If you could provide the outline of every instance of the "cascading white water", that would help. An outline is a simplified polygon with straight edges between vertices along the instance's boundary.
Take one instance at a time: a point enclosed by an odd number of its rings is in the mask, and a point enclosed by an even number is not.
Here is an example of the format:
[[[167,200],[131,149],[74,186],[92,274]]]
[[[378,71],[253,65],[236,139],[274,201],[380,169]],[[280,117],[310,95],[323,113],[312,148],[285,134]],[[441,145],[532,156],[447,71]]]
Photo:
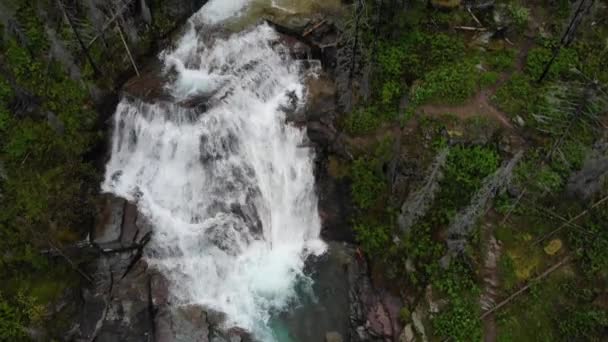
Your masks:
[[[305,147],[305,132],[286,123],[283,108],[301,105],[305,95],[302,70],[277,43],[278,36],[268,25],[261,25],[225,39],[218,39],[206,46],[199,34],[228,16],[222,9],[237,11],[239,6],[223,6],[221,0],[211,2],[190,20],[189,28],[173,49],[160,55],[174,81],[167,85],[175,101],[149,104],[136,100],[123,99],[116,111],[111,159],[108,163],[102,189],[136,202],[140,211],[153,225],[153,239],[146,251],[146,260],[165,274],[171,282],[171,293],[176,302],[199,304],[226,314],[227,326],[240,326],[268,341],[266,324],[272,311],[284,309],[295,297],[295,283],[304,277],[302,271],[305,259],[310,255],[324,253],[325,246],[319,238],[320,228],[314,184],[312,151]],[[184,102],[202,104],[194,108],[184,107]]]

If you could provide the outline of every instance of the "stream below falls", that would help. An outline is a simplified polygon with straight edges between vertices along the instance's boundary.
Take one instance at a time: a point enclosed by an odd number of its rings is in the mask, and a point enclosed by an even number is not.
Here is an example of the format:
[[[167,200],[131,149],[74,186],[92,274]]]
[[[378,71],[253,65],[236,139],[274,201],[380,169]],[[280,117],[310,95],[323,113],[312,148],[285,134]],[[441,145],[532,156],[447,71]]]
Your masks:
[[[306,132],[285,122],[286,108],[301,108],[306,98],[305,78],[313,76],[314,70],[304,69],[278,41],[279,35],[267,24],[249,24],[238,32],[211,37],[208,33],[218,30],[245,13],[252,5],[278,7],[285,10],[312,10],[317,1],[280,1],[212,0],[192,17],[173,47],[159,54],[169,81],[165,86],[172,99],[149,103],[130,98],[121,100],[115,113],[111,153],[101,189],[137,204],[138,210],[153,224],[154,234],[143,255],[148,264],[162,272],[170,282],[171,302],[178,305],[194,304],[225,314],[224,328],[237,327],[249,331],[259,341],[321,341],[326,331],[346,331],[348,309],[347,286],[320,236],[320,222],[313,170],[314,151],[306,145]],[[200,103],[195,106],[183,106],[194,102]]]

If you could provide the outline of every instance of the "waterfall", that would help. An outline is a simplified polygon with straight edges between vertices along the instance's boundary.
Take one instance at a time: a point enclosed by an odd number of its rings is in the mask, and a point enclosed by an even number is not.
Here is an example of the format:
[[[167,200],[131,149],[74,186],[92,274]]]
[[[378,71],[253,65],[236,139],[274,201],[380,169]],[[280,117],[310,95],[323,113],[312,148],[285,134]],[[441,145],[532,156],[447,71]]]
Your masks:
[[[166,86],[173,100],[150,103],[124,98],[115,112],[111,157],[107,165],[102,190],[125,198],[137,204],[139,211],[153,224],[153,237],[145,252],[146,261],[164,274],[171,282],[170,291],[174,304],[197,304],[225,314],[227,327],[237,326],[251,331],[260,339],[269,340],[267,324],[271,313],[285,309],[295,298],[296,282],[308,279],[303,273],[305,258],[325,252],[325,245],[320,239],[320,222],[314,190],[313,153],[305,143],[306,133],[286,122],[285,109],[303,105],[306,93],[303,69],[278,42],[278,35],[268,25],[260,25],[224,39],[205,41],[202,33],[229,16],[226,11],[239,12],[245,1],[235,1],[229,6],[221,0],[210,2],[191,18],[188,28],[173,48],[161,53],[169,80]]]

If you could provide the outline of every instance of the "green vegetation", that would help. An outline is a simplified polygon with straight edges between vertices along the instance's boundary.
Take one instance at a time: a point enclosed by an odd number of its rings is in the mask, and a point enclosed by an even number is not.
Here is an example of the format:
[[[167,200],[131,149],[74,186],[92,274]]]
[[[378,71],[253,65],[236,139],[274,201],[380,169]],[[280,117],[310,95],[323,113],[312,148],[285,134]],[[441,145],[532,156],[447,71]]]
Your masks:
[[[538,106],[539,96],[537,87],[529,77],[529,76],[519,73],[515,73],[511,77],[503,86],[498,89],[494,97],[494,100],[499,108],[512,116],[519,115],[525,116],[536,112]]]
[[[411,98],[414,105],[432,102],[440,102],[450,104],[458,104],[463,102],[474,94],[477,90],[479,75],[473,64],[468,62],[459,63],[446,65],[428,72],[421,83],[412,89]]]
[[[383,193],[386,187],[383,177],[378,171],[378,160],[374,159],[359,158],[353,162],[351,173],[353,181],[353,200],[357,206],[363,209],[367,209],[373,205]]]
[[[23,293],[19,293],[10,301],[6,300],[0,293],[0,340],[5,341],[28,341],[25,331],[25,328],[31,324],[39,323],[43,318],[44,308],[36,303],[34,298],[25,296]]]
[[[388,195],[391,159],[377,158],[373,147],[359,152],[347,177],[353,180],[353,200],[358,209],[354,224],[357,239],[371,259],[375,277],[380,274],[405,293],[427,294],[431,284],[434,300],[442,299],[438,313],[430,314],[430,337],[438,340],[474,341],[482,338],[479,301],[482,274],[489,233],[501,244],[496,273],[499,279],[497,301],[506,298],[567,255],[575,256],[573,261],[539,282],[497,312],[498,341],[599,341],[606,331],[606,301],[603,288],[608,278],[608,237],[601,228],[608,219],[605,204],[580,217],[576,216],[608,194],[606,187],[584,202],[573,197],[568,186],[573,174],[583,168],[592,146],[601,138],[606,105],[604,97],[608,82],[608,51],[605,44],[608,27],[599,18],[608,12],[598,9],[580,27],[572,44],[558,49],[558,42],[573,12],[571,2],[561,1],[540,4],[509,0],[497,5],[497,12],[473,11],[484,28],[508,27],[487,43],[462,28],[479,26],[464,8],[436,10],[414,2],[404,14],[387,15],[363,44],[376,48],[371,100],[348,115],[347,134],[368,136],[398,124],[407,131],[401,137],[400,156],[392,156],[392,162],[416,159],[414,175],[405,186],[392,184]],[[510,159],[517,150],[524,150],[524,157],[515,168],[513,181],[507,190],[496,195],[489,210],[474,223],[485,230],[473,230],[463,253],[445,269],[439,262],[446,254],[447,231],[457,214],[467,208],[485,179],[497,169],[503,156]],[[399,229],[393,208],[402,205],[407,196],[400,193],[405,187],[408,195],[419,189],[426,169],[436,153],[446,147],[450,150],[434,198],[414,224],[406,230]],[[488,93],[496,113],[466,113],[484,100]],[[401,321],[408,325],[417,304],[410,304],[402,309]],[[506,113],[511,122],[495,118]],[[573,217],[578,219],[555,231]],[[473,97],[482,89],[483,96]],[[454,113],[448,116],[439,111]]]
[[[495,72],[492,71],[488,72],[482,73],[479,79],[479,84],[481,88],[486,88],[491,86],[497,83],[499,78],[499,74]]]
[[[498,72],[502,72],[511,71],[514,67],[516,54],[514,50],[510,49],[502,49],[490,52],[486,57],[486,62],[492,70]]]
[[[529,50],[526,62],[526,72],[533,80],[539,80],[548,62],[552,59],[553,53],[552,49],[548,47],[539,47]],[[562,48],[547,73],[547,79],[554,79],[568,75],[574,67],[578,66],[578,58],[575,50],[572,49]]]
[[[434,280],[433,285],[449,299],[448,307],[441,312],[438,316],[433,319],[433,325],[436,334],[442,337],[449,337],[457,341],[476,341],[481,339],[481,322],[478,318],[479,310],[477,303],[477,297],[479,294],[479,289],[473,280],[474,276],[461,260],[451,263],[450,268],[436,275],[437,279]]]

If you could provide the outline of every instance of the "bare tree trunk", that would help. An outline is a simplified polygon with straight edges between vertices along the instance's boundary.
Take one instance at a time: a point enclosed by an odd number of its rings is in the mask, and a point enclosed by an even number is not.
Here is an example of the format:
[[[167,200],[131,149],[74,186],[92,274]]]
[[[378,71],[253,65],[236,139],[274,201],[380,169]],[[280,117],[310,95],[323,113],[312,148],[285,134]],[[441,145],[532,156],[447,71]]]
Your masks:
[[[358,47],[359,39],[359,33],[360,21],[362,14],[362,6],[361,1],[365,0],[358,0],[356,4],[355,13],[356,18],[355,21],[355,38],[352,49],[351,54],[351,63],[349,75],[349,80],[352,80],[356,64],[357,51]]]

